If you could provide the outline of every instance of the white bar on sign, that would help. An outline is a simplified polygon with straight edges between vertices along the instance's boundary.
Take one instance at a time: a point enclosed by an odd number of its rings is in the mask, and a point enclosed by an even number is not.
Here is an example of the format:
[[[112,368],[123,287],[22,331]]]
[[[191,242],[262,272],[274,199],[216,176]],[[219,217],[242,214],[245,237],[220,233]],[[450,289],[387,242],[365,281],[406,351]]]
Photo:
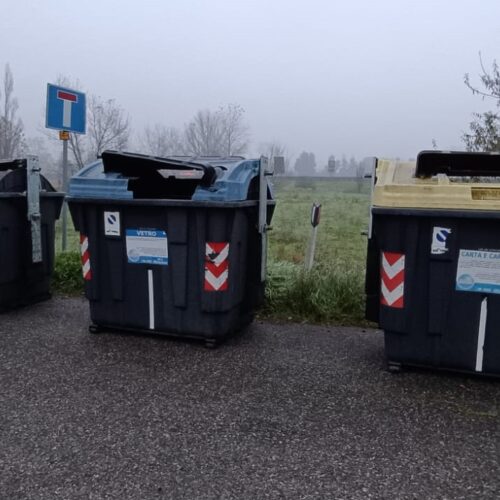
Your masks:
[[[149,309],[149,329],[153,330],[155,327],[154,304],[154,296],[153,275],[153,271],[148,269],[148,287]]]
[[[71,117],[72,101],[68,100],[63,100],[63,127],[67,128],[71,128]]]
[[[483,368],[483,361],[484,347],[486,326],[487,314],[487,297],[485,297],[481,303],[480,318],[478,332],[478,337],[476,359],[476,365],[475,370],[478,372],[482,372]]]

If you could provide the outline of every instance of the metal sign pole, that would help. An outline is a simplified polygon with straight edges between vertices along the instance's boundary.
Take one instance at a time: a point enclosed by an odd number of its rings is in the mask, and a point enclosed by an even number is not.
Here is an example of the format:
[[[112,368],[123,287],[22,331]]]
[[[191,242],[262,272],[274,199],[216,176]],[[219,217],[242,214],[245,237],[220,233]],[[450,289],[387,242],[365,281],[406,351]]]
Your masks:
[[[63,142],[62,174],[63,192],[67,194],[68,182],[68,145],[69,133],[65,131],[60,131],[60,138]],[[62,251],[65,252],[67,248],[67,205],[65,200],[62,209]]]
[[[66,194],[68,190],[68,141],[70,137],[69,133],[86,134],[86,95],[82,92],[51,84],[47,84],[46,118],[45,127],[51,129],[59,130],[59,139],[63,141],[62,178],[63,190]],[[67,247],[67,205],[64,201],[62,209],[62,252],[66,251]]]

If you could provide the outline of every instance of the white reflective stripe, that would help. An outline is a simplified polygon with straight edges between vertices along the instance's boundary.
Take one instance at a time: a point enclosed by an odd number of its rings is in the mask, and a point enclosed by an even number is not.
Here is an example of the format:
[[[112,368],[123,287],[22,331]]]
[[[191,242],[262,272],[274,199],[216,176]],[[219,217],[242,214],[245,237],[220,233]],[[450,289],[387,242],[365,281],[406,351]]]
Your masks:
[[[394,303],[403,296],[404,292],[404,283],[402,283],[395,288],[394,290],[390,291],[386,286],[382,279],[381,286],[381,292],[383,297],[389,306]]]
[[[83,277],[85,278],[88,273],[89,273],[91,268],[90,266],[90,262],[88,259],[86,262],[82,263],[82,269]]]
[[[88,239],[86,236],[81,243],[81,255],[82,255],[87,251],[88,247]]]
[[[483,369],[483,361],[484,347],[486,326],[487,314],[487,297],[485,297],[481,303],[480,317],[478,331],[478,337],[476,359],[476,365],[475,370],[480,373]]]
[[[154,304],[154,293],[153,278],[153,274],[152,270],[148,270],[148,288],[149,310],[149,329],[153,330],[155,327]]]
[[[216,290],[220,289],[223,284],[224,286],[224,284],[228,278],[228,270],[225,270],[219,277],[215,277],[209,270],[205,270],[205,280]]]
[[[227,259],[229,250],[229,243],[227,243],[221,251],[217,257],[217,258],[212,261],[216,266],[219,266]],[[214,252],[214,250],[207,242],[206,247],[206,255],[208,256],[209,254]]]
[[[394,263],[391,266],[387,260],[384,252],[382,255],[382,266],[384,271],[391,280],[399,273],[404,270],[405,260],[405,256],[403,255]]]

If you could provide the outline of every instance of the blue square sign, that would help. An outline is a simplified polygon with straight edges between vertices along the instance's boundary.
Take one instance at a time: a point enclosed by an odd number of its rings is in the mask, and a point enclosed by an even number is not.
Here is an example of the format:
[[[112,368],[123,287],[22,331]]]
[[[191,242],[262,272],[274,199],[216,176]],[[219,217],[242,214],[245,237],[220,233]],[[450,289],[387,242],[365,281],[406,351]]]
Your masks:
[[[85,134],[86,128],[86,98],[84,93],[51,84],[48,84],[47,89],[46,124],[46,128],[69,131],[74,133]]]

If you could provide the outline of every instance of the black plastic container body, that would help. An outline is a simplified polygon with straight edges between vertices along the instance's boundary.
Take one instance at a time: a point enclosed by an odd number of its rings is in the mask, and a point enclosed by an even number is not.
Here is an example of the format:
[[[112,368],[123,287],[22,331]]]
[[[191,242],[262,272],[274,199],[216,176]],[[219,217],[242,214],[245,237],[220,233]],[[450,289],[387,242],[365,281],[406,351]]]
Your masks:
[[[385,334],[385,349],[389,368],[401,365],[414,365],[500,376],[500,267],[497,263],[500,256],[500,213],[479,211],[373,208],[373,233],[369,251],[367,275],[367,317],[378,321]],[[472,277],[483,276],[490,285],[475,287]],[[375,306],[375,300],[379,301],[379,310]]]
[[[264,283],[260,280],[261,242],[257,229],[258,201],[226,202],[197,202],[189,200],[100,200],[69,197],[68,202],[75,227],[81,236],[86,296],[89,300],[93,328],[126,330],[200,338],[214,344],[228,335],[246,326],[252,319],[256,308],[264,298]],[[157,242],[147,243],[147,234],[160,235]],[[269,220],[272,215],[274,201],[268,203]],[[147,245],[154,245],[156,249],[146,249]],[[114,229],[109,225],[114,221]]]
[[[55,223],[59,217],[64,197],[63,193],[49,192],[42,192],[40,196],[42,261],[38,263],[32,263],[31,226],[27,219],[27,203],[25,193],[0,193],[0,312],[50,298],[50,283],[54,267]]]

